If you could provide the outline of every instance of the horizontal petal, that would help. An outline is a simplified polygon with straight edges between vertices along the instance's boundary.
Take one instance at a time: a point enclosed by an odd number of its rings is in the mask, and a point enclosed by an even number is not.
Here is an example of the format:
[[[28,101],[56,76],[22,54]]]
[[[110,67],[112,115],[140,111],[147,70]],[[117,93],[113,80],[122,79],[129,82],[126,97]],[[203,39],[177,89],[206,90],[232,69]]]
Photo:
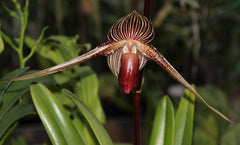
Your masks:
[[[72,66],[77,65],[94,57],[98,55],[106,55],[113,52],[117,49],[121,47],[124,43],[124,41],[114,42],[110,42],[110,41],[107,43],[105,43],[86,53],[80,56],[66,62],[49,68],[43,70],[36,73],[31,74],[29,75],[16,78],[10,79],[5,79],[0,81],[14,81],[27,79],[34,78],[50,74],[63,70]]]

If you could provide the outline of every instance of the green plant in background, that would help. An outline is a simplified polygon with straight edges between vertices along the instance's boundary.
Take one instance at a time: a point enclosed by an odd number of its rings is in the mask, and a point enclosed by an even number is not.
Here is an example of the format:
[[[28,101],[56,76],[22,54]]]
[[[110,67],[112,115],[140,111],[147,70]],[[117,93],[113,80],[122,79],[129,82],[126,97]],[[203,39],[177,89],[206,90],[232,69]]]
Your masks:
[[[44,28],[40,36],[36,41],[29,37],[25,34],[27,25],[28,11],[28,2],[27,0],[22,13],[20,5],[17,1],[13,1],[19,13],[21,13],[19,19],[13,11],[4,6],[8,13],[17,20],[21,20],[20,38],[16,40],[16,46],[6,34],[1,31],[0,39],[1,53],[4,49],[4,45],[3,41],[8,44],[17,51],[19,58],[20,68],[24,67],[27,60],[36,52],[45,59],[57,64],[64,62],[67,60],[77,57],[82,48],[87,48],[88,51],[92,47],[88,44],[81,45],[77,43],[79,36],[68,37],[59,35],[53,36],[43,39],[43,36],[46,28]],[[29,90],[29,86],[32,81],[36,81],[40,79],[32,79],[27,81],[22,81],[15,83],[1,83],[1,92],[0,101],[1,105],[0,110],[0,140],[1,138],[0,144],[8,144],[18,142],[8,137],[17,125],[19,120],[26,116],[36,114],[34,105],[23,99],[26,94]],[[61,74],[55,74],[53,82],[47,85],[53,86],[55,88],[54,94],[59,94],[59,93],[54,86],[57,84],[65,85],[72,89],[78,96],[91,110],[101,123],[105,123],[105,116],[98,97],[98,81],[95,73],[87,66],[83,67],[74,67],[70,70],[63,71]],[[88,125],[87,125],[85,120],[82,120],[78,113],[76,118],[73,122],[79,126],[74,129],[81,133],[86,144],[95,144]],[[34,71],[25,72],[28,68],[24,68],[5,76],[8,77],[16,77],[25,74],[31,73]],[[72,103],[66,102],[66,97],[62,97],[59,95],[59,100],[64,106],[73,107]],[[30,53],[25,57],[23,57],[23,43],[30,48]],[[72,144],[81,143],[82,140],[76,141],[76,136],[73,140]],[[74,112],[69,111],[66,118],[69,121],[68,117]]]
[[[29,89],[28,89],[30,84],[32,80],[28,81],[9,83],[1,82],[0,86],[1,90],[0,103],[1,103],[0,112],[0,137],[1,139],[0,144],[3,144],[7,138],[16,127],[18,123],[18,120],[25,116],[35,114],[34,107],[27,103],[16,104],[24,95]],[[18,76],[23,73],[28,69],[26,68],[23,69],[20,69],[12,73],[7,74],[5,77],[14,77]]]
[[[4,105],[0,107],[1,113],[0,124],[1,132],[0,136],[2,144],[7,138],[14,129],[10,129],[16,127],[16,125],[11,126],[14,122],[18,120],[27,115],[35,114],[34,108],[31,104],[25,103],[20,104],[16,106],[14,105],[18,100],[22,98],[29,89],[29,86],[32,80],[27,81],[22,81],[10,83],[1,83],[1,103]],[[99,100],[98,93],[98,81],[95,73],[87,66],[79,68],[75,68],[74,75],[69,72],[64,72],[61,74],[56,74],[56,80],[64,85],[65,84],[70,82],[74,84],[66,86],[72,86],[74,91],[82,102],[84,102],[91,111],[101,123],[105,123],[105,116]],[[61,126],[68,126],[72,129],[77,130],[83,139],[85,144],[96,144],[93,137],[86,120],[79,114],[79,112],[74,111],[74,105],[62,94],[55,90],[54,94],[58,96],[58,100],[54,100],[59,102],[66,107],[68,111],[65,115],[66,121],[67,119],[69,123],[71,113],[76,115],[75,116],[72,123],[75,125],[74,128],[67,124],[68,125],[60,124],[57,128],[55,123],[48,123],[52,127],[57,130],[55,134],[51,132],[53,136],[50,136],[51,139],[55,139],[55,135],[59,134],[58,129],[60,132],[63,127]],[[64,118],[57,119],[56,115],[51,115],[57,112],[54,112],[62,109],[57,109],[48,108],[46,104],[41,104],[44,109],[48,111],[52,111],[50,114],[50,120],[53,119],[53,122],[59,121]],[[15,77],[23,73],[27,69],[22,69],[15,72],[13,76],[11,73],[4,78]],[[79,139],[77,136],[71,136],[76,139],[68,138],[68,144],[73,144],[77,143],[76,138]],[[33,97],[34,104],[37,110],[38,104],[36,103],[41,103],[41,100],[35,101]],[[59,137],[63,139],[62,144],[66,144],[62,136]],[[41,90],[39,90],[38,95],[41,95]],[[32,96],[36,96],[36,92],[33,94],[32,92]],[[41,116],[41,112],[37,112]],[[42,96],[37,99],[40,99],[44,96]],[[59,57],[63,57],[61,54]],[[44,115],[47,115],[46,111]],[[53,142],[59,142],[54,140]],[[69,139],[72,142],[69,143]],[[68,134],[70,132],[65,132]],[[68,80],[68,82],[65,81]],[[46,101],[46,99],[43,100]],[[18,109],[18,111],[15,110]]]
[[[168,96],[164,96],[161,100],[158,106],[154,121],[152,132],[150,139],[150,145],[191,145],[192,143],[193,122],[194,118],[194,107],[195,97],[192,93],[187,90],[186,89],[184,95],[182,98],[178,107],[177,112],[175,118],[174,117],[174,111],[172,103],[169,98]]]
[[[150,143],[150,145],[185,145],[190,145],[192,140],[193,117],[194,115],[194,102],[195,96],[186,90],[185,94],[181,101],[176,115],[175,122],[174,121],[174,112],[172,104],[170,100],[167,96],[163,97],[160,102],[156,113]],[[68,139],[64,136],[65,135],[61,136],[61,132],[56,129],[54,133],[50,133],[52,125],[49,124],[54,123],[60,120],[61,116],[65,114],[63,109],[60,105],[56,98],[51,93],[47,88],[40,84],[33,84],[30,88],[33,100],[42,121],[48,131],[49,135],[59,134],[60,138],[52,139],[52,143],[62,139]],[[62,92],[64,94],[77,105],[78,110],[84,116],[91,128],[99,144],[104,145],[111,145],[113,144],[109,136],[106,132],[104,128],[98,120],[89,110],[79,99],[76,95],[69,91],[64,89]],[[59,109],[46,109],[45,105],[46,106],[53,107],[58,105]],[[62,110],[58,112],[54,111],[50,112],[47,110]],[[68,143],[69,144],[73,144],[73,141]],[[77,127],[78,124],[73,124]],[[79,132],[80,137],[82,132]],[[66,130],[63,134],[67,132]],[[58,127],[61,128],[61,125]],[[86,142],[83,143],[87,144]],[[50,117],[55,116],[56,117]],[[74,130],[71,131],[74,132]]]
[[[0,35],[0,55],[4,50],[4,44],[1,33]],[[1,29],[1,20],[0,22],[0,31]]]
[[[50,92],[44,85],[37,83],[31,85],[30,89],[32,98],[37,111],[53,144],[73,144],[77,142],[84,144],[100,144],[109,145],[113,144],[108,134],[97,117],[90,108],[86,106],[87,104],[81,97],[65,89],[58,93]],[[152,133],[150,139],[150,145],[160,144],[161,145],[191,145],[192,137],[194,114],[194,102],[195,98],[193,94],[186,90],[181,100],[175,116],[173,106],[169,98],[165,95],[160,101],[156,113],[152,129]],[[0,128],[1,132],[1,139],[6,139],[6,136],[9,135],[12,129],[6,129],[15,121],[26,115],[35,114],[35,112],[32,106],[28,104],[15,107],[7,113],[1,120]],[[15,99],[23,94],[27,89],[22,92],[17,91],[21,85],[22,81],[17,82],[0,82],[1,90],[5,85],[5,90],[1,95],[5,102],[12,103],[13,101],[8,99]],[[223,145],[231,138],[233,138],[232,143],[239,142],[235,135],[239,132],[239,128],[232,127],[226,134],[221,141]],[[27,69],[22,69],[11,73],[3,78],[9,78],[23,73]],[[213,121],[206,121],[205,123],[206,127],[211,126],[212,129],[215,126],[216,122],[210,123]],[[86,133],[85,127],[89,127],[90,132]],[[23,82],[30,84],[31,80]],[[74,135],[69,137],[68,135],[74,133]],[[71,114],[75,114],[70,119]],[[6,140],[1,140],[2,144]],[[205,143],[211,143],[209,140]],[[208,130],[215,132],[213,129]],[[94,142],[91,138],[95,138]],[[216,140],[211,138],[213,142]],[[213,120],[213,117],[208,119]],[[200,141],[200,145],[203,141],[203,140]],[[16,92],[14,94],[10,92]],[[61,127],[65,125],[65,128]],[[16,127],[15,125],[11,127]]]
[[[24,43],[26,35],[26,30],[28,23],[29,12],[28,10],[29,2],[30,1],[26,0],[23,10],[17,0],[12,0],[12,1],[14,4],[19,15],[19,17],[14,11],[10,9],[2,3],[3,6],[10,16],[20,22],[20,27],[19,38],[18,38],[14,41],[6,34],[0,30],[0,36],[1,34],[0,40],[2,39],[8,44],[17,52],[19,60],[19,64],[20,68],[24,68],[26,63],[32,56],[36,50],[38,46],[43,38],[44,33],[47,28],[47,27],[44,28],[41,33],[38,39],[35,44],[31,47],[29,47],[30,49],[30,53],[26,56],[24,56]],[[4,49],[3,42],[0,42],[1,46],[0,47],[0,54]]]
[[[194,121],[195,126],[193,138],[193,145],[209,144],[214,145],[221,145],[226,144],[226,140],[233,140],[228,142],[228,144],[234,145],[239,143],[238,135],[237,134],[239,130],[239,125],[231,125],[227,124],[221,120],[217,119],[219,118],[215,116],[216,115],[209,112],[207,108],[203,106],[197,100],[195,105],[199,107],[196,108],[195,119],[195,123]],[[226,102],[227,97],[225,93],[220,89],[216,87],[214,87],[210,85],[207,85],[203,87],[198,87],[198,91],[203,94],[206,98],[206,100],[212,104],[215,108],[219,108],[220,109],[224,112],[231,112],[231,116],[233,116],[239,120],[239,115],[236,114]],[[230,136],[228,135],[231,134]]]
[[[82,98],[68,90],[64,89],[58,93],[53,93],[43,85],[38,83],[30,85],[30,90],[32,99],[37,112],[41,119],[53,144],[71,145],[74,144],[91,144],[112,145],[113,143],[103,126],[92,110]],[[174,120],[174,111],[173,106],[168,96],[163,97],[159,103],[156,113],[149,145],[159,144],[160,145],[190,145],[192,138],[193,119],[194,113],[194,96],[187,89],[180,103]],[[20,111],[13,110],[8,112],[6,116],[1,121],[0,128],[1,132],[0,136],[2,140],[3,134],[11,124],[14,121],[26,115],[35,114],[32,105],[25,106],[21,107],[26,109],[26,113],[19,117]],[[20,85],[16,82],[1,82],[0,84],[4,86],[8,83],[10,85],[6,88],[1,97],[6,100],[12,97],[21,96],[18,92],[14,94],[8,94],[12,91],[18,90]],[[12,77],[24,72],[25,70],[22,69],[11,73],[4,78]],[[86,133],[85,127],[90,127],[90,132]],[[8,118],[8,115],[16,116],[13,118]],[[86,135],[90,135],[91,138],[87,137]],[[69,118],[72,113],[73,117]],[[65,96],[64,100],[61,96]],[[90,139],[95,137],[95,140]],[[92,99],[91,103],[95,101]],[[2,143],[6,140],[2,141]]]

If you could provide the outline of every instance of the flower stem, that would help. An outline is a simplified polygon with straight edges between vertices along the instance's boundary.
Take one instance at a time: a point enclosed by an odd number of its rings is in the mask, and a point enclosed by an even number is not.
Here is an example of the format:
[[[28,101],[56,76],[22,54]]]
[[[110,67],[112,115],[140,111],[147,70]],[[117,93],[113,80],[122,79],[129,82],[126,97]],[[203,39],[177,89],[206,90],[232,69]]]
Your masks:
[[[19,42],[20,40],[19,45],[19,52],[18,50],[19,60],[20,68],[24,68],[25,66],[23,52],[23,46],[25,34],[26,27],[24,27],[24,22],[25,21],[21,20],[21,28]],[[23,19],[22,16],[21,19]]]
[[[150,14],[150,6],[151,0],[145,0],[144,3],[144,16],[148,18],[149,18]]]
[[[136,91],[134,95],[134,145],[140,145],[141,139],[141,124],[140,107],[140,96],[142,83],[143,71],[144,70],[142,70],[139,75],[138,82],[136,89]],[[145,0],[144,3],[144,16],[148,18],[149,18],[150,12],[150,4],[151,0]]]
[[[140,93],[135,92],[134,97],[134,145],[140,145],[141,127],[140,126],[141,119],[140,114]]]
[[[140,107],[140,97],[142,82],[143,71],[141,71],[139,75],[138,84],[136,88],[136,91],[134,95],[134,145],[140,145],[141,139],[140,141],[141,137],[141,122]]]
[[[23,52],[24,42],[27,25],[28,17],[28,8],[29,0],[27,0],[25,1],[25,5],[22,11],[21,6],[20,4],[19,4],[17,0],[12,0],[15,5],[16,8],[19,14],[20,15],[18,19],[20,22],[20,26],[21,26],[19,39],[17,52],[19,57],[19,62],[20,68],[24,68],[25,66],[25,64]]]

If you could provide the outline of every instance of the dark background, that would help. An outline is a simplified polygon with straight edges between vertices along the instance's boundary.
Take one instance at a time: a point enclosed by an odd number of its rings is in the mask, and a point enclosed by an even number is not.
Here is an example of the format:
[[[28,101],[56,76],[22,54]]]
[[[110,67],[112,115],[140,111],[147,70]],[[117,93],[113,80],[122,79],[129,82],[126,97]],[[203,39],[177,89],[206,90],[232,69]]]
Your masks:
[[[191,0],[187,1],[169,0],[152,0],[150,11],[150,19],[153,23],[155,30],[155,39],[151,42],[190,83],[194,83],[199,90],[207,90],[211,95],[221,94],[225,100],[225,105],[221,108],[229,108],[223,113],[235,116],[240,113],[239,97],[240,89],[240,26],[240,0],[215,0],[209,1],[201,0],[197,1]],[[62,0],[30,0],[29,5],[29,20],[27,30],[27,35],[36,40],[44,27],[49,26],[44,37],[55,35],[61,35],[70,36],[79,35],[79,43],[90,43],[93,48],[107,41],[107,33],[113,23],[117,20],[126,15],[135,9],[141,14],[143,14],[143,0],[70,0],[66,1]],[[132,117],[132,101],[131,96],[124,95],[119,88],[117,80],[111,73],[107,65],[106,58],[102,56],[92,59],[82,65],[89,65],[97,73],[100,84],[100,95],[104,109],[108,119],[127,120]],[[153,118],[156,106],[159,99],[165,94],[170,94],[173,92],[169,88],[178,84],[163,69],[154,62],[149,61],[144,71],[144,83],[142,97],[142,110],[143,122],[147,122]],[[0,77],[11,71],[19,68],[17,54],[9,45],[5,45],[5,50],[0,56]],[[12,38],[18,37],[20,27],[18,22],[10,17],[1,5],[0,9],[1,29]],[[46,64],[39,62],[39,57],[36,53],[27,64],[32,70],[37,69],[43,69],[52,65],[51,61]],[[206,117],[210,110],[205,108],[203,104],[198,102],[199,106],[196,107],[199,116]],[[14,10],[12,2],[8,0],[1,0],[5,5]],[[178,98],[181,94],[181,91],[175,95],[171,96],[176,104],[178,104]],[[121,103],[114,101],[114,97],[123,98]],[[211,103],[217,104],[219,100],[213,98]],[[196,125],[198,125],[198,117],[196,117]],[[40,120],[32,121],[29,122],[37,122]],[[221,137],[221,130],[218,136]],[[24,0],[19,2],[24,4]],[[26,53],[30,52],[26,48]]]

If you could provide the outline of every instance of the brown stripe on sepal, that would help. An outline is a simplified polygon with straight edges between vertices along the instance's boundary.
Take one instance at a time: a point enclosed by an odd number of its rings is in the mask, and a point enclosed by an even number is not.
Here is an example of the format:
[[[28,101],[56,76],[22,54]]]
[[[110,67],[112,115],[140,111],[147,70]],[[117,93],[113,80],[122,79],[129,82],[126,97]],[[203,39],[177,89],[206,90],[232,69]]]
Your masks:
[[[154,30],[151,22],[145,17],[140,15],[134,10],[133,12],[126,16],[122,18],[115,23],[113,25],[109,31],[108,35],[108,39],[111,41],[131,40],[137,40],[143,43],[149,43],[154,37]]]

